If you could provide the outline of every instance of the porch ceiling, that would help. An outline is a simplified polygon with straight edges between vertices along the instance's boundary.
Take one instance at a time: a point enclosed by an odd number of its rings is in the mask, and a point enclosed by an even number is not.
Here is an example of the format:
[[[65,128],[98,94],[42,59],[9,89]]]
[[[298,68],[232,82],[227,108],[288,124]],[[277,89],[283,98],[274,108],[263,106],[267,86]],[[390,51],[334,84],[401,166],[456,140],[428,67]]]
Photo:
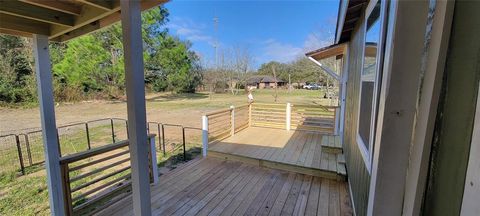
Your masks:
[[[336,44],[328,46],[309,52],[305,54],[308,57],[310,57],[316,60],[319,60],[331,57],[340,57],[344,54],[345,50],[345,44]]]
[[[120,0],[0,0],[0,33],[26,37],[32,37],[33,34],[46,35],[50,40],[62,42],[100,29],[110,25],[120,20]],[[146,10],[159,5],[169,0],[141,0],[141,11]]]
[[[341,43],[346,42],[350,40],[351,33],[353,30],[356,24],[359,20],[362,13],[362,10],[365,4],[368,3],[368,0],[341,0],[340,3],[337,21],[335,40],[336,43]]]

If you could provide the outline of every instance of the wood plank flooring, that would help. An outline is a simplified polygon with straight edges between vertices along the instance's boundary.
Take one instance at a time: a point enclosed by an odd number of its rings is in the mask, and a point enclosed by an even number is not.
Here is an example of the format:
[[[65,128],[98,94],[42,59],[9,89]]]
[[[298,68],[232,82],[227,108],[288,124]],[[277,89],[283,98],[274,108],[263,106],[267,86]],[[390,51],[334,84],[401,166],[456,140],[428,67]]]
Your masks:
[[[240,162],[227,161],[210,158],[194,160],[161,176],[159,184],[152,187],[151,193],[152,211],[153,215],[296,215],[352,215],[352,210],[346,182],[332,180],[289,172],[270,169],[244,164]],[[96,215],[133,215],[131,198],[130,196],[101,211]]]
[[[250,127],[241,131],[233,136],[216,143],[209,146],[209,151],[247,157],[250,158],[287,164],[303,167],[323,170],[343,174],[344,168],[338,166],[345,166],[342,164],[338,165],[338,155],[341,154],[341,144],[339,147],[336,141],[338,139],[331,135],[326,135],[318,133],[303,131],[289,131],[278,129],[254,127]],[[339,151],[325,151],[322,146],[322,142],[330,142],[330,139],[332,143],[330,148],[337,148]]]

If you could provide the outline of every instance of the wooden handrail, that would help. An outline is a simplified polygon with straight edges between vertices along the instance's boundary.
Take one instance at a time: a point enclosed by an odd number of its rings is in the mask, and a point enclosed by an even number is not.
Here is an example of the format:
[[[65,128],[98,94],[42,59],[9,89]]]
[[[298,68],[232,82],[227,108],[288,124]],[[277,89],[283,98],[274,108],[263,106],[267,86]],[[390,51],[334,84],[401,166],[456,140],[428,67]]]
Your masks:
[[[129,141],[125,140],[114,143],[66,156],[60,158],[60,164],[62,176],[62,185],[64,192],[66,214],[71,215],[86,211],[86,208],[96,202],[91,200],[79,206],[73,206],[75,202],[108,187],[113,187],[116,182],[127,181],[130,175],[129,173],[124,174],[120,177],[115,177],[132,168],[128,165],[121,165],[130,161],[129,150],[116,151],[129,145]],[[148,134],[149,143],[146,143],[149,150],[149,165],[151,181],[155,182],[159,179],[155,176],[159,173],[154,169],[157,167],[155,157],[156,159],[155,150],[154,140],[155,134]],[[81,173],[71,178],[70,174],[79,170],[90,167],[105,161],[111,160],[118,158],[118,159],[100,167]],[[99,195],[94,195],[94,200],[106,199],[113,193],[107,189]],[[86,178],[90,176],[94,176],[94,178],[80,184],[72,188],[72,183]],[[85,163],[71,167],[69,165],[89,158],[94,159]],[[114,177],[116,178],[106,183],[101,182]],[[110,155],[98,156],[113,151],[115,151]],[[109,169],[120,166],[120,170]],[[74,192],[81,193],[72,198]],[[101,172],[109,170],[106,175]],[[121,157],[128,154],[128,157]],[[100,177],[96,175],[101,174]],[[95,188],[90,189],[92,186]],[[83,189],[89,189],[86,191]]]
[[[128,140],[125,140],[106,145],[81,152],[75,153],[70,155],[64,156],[60,158],[60,164],[72,163],[78,161],[97,155],[117,149],[128,146],[129,145],[129,141]],[[151,138],[157,136],[154,134],[149,134],[147,138]]]
[[[231,110],[231,108],[225,108],[227,109],[222,109],[215,111],[210,112],[205,114],[205,116],[209,116],[219,114],[225,112],[230,112]]]

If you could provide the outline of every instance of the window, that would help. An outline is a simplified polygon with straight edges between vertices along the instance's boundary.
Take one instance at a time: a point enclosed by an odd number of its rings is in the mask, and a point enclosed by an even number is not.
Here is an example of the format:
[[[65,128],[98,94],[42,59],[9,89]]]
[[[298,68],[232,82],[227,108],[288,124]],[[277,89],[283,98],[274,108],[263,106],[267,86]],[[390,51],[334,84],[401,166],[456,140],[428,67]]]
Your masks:
[[[378,89],[380,85],[381,74],[380,73],[381,42],[382,19],[381,18],[381,1],[379,0],[376,2],[370,2],[375,5],[369,7],[373,7],[367,17],[366,22],[366,28],[363,58],[363,66],[362,68],[360,82],[358,126],[357,142],[364,158],[364,160],[368,168],[370,168],[373,149],[373,140],[375,127],[378,96]]]

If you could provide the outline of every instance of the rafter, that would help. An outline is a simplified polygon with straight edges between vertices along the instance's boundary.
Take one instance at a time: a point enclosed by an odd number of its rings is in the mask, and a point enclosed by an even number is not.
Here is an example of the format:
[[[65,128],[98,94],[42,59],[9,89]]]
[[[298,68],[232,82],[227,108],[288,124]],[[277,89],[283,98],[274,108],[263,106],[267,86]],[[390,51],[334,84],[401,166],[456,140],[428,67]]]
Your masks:
[[[64,2],[53,0],[47,0],[49,1],[43,0],[20,0],[20,1],[37,6],[66,13],[77,16],[81,14],[82,10],[82,8],[73,4],[71,4]]]
[[[101,9],[106,10],[108,11],[113,9],[114,7],[113,1],[109,0],[76,0],[76,1],[92,6]]]
[[[74,25],[74,19],[73,15],[72,15],[57,11],[40,7],[14,0],[0,0],[0,13],[7,14],[43,22],[59,25],[70,27]]]
[[[10,15],[6,14],[0,14],[0,29],[4,29],[4,31],[8,31],[8,30],[25,33],[34,34],[48,35],[50,30],[49,27],[50,25],[46,23],[33,20]]]

